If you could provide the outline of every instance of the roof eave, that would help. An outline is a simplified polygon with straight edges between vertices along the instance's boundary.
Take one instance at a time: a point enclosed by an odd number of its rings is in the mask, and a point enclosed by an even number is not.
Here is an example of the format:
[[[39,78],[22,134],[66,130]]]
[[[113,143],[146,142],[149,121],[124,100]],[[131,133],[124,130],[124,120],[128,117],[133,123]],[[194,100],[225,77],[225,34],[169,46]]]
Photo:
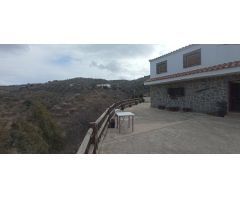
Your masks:
[[[178,52],[191,47],[196,45],[200,45],[198,44],[192,44],[185,46],[178,49],[170,52],[166,54],[164,54],[160,56],[149,60],[149,62],[151,62],[164,57]]]
[[[206,74],[206,73],[200,75],[194,74],[196,75],[190,75],[186,77],[179,77],[166,80],[161,80],[149,81],[145,81],[144,84],[145,85],[147,86],[156,85],[166,84],[175,82],[179,82],[193,80],[201,79],[206,78],[216,77],[221,76],[225,76],[235,74],[240,74],[240,66],[236,68],[231,68],[231,69],[222,73],[219,70],[219,73],[211,74],[211,73]]]

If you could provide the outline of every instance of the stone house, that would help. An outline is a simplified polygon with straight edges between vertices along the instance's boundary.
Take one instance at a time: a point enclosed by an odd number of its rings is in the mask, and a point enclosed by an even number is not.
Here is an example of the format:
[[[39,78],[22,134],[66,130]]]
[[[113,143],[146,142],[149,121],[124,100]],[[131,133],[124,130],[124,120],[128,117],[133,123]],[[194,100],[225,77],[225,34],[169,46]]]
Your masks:
[[[227,105],[227,110],[230,112],[240,112],[240,45],[228,44],[193,44],[161,56],[150,60],[150,78],[144,84],[150,86],[151,106],[154,107],[177,107],[181,109],[187,108],[197,112],[210,113],[216,112],[218,108],[218,102],[225,102]]]

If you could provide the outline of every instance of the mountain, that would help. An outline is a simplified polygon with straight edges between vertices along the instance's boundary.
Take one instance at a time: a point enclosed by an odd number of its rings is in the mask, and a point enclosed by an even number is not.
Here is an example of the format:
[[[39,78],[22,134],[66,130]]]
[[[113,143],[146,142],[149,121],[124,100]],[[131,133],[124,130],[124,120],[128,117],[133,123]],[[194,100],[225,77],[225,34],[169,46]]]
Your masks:
[[[77,78],[60,81],[52,81],[42,84],[32,84],[9,86],[0,86],[0,153],[75,153],[82,141],[88,128],[89,122],[96,120],[106,108],[115,102],[121,100],[135,96],[144,95],[148,95],[149,91],[142,83],[149,77],[144,77],[139,79],[130,81],[126,80],[113,80],[109,81],[102,79]],[[109,89],[96,88],[96,84],[110,83],[112,87]]]
[[[135,96],[137,97],[141,95],[149,96],[149,88],[148,86],[144,86],[144,82],[148,79],[149,79],[149,76],[147,76],[134,80],[129,81],[127,80],[118,80],[108,81],[109,84],[111,84],[113,89],[116,88],[118,88],[127,93],[128,93],[129,96]]]

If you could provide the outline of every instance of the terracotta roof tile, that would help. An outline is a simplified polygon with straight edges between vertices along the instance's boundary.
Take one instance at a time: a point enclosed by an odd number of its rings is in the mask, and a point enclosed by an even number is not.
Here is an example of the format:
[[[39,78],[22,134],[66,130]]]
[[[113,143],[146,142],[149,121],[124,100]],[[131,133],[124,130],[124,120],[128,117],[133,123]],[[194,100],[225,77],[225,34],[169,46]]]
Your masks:
[[[179,73],[168,75],[160,77],[149,79],[145,82],[150,82],[155,81],[168,79],[180,77],[196,74],[202,73],[206,72],[215,71],[221,70],[229,68],[240,67],[240,61],[233,61],[235,62],[231,62],[217,65],[203,68],[193,70]]]

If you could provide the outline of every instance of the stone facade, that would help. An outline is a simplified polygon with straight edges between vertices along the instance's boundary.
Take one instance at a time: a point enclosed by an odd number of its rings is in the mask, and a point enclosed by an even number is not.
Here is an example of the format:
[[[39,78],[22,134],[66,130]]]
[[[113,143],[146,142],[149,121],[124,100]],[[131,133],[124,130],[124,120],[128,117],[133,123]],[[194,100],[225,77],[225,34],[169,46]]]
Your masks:
[[[191,108],[193,111],[198,112],[209,113],[213,113],[217,111],[217,101],[225,101],[229,104],[229,81],[240,80],[240,75],[232,75],[230,76],[217,77],[201,79],[182,82],[171,83],[167,84],[155,85],[151,86],[151,103],[152,107],[157,107],[160,105],[168,107],[180,107],[180,109],[185,108]],[[167,92],[168,88],[178,88],[183,86],[185,90],[185,95],[182,97],[170,98]]]

